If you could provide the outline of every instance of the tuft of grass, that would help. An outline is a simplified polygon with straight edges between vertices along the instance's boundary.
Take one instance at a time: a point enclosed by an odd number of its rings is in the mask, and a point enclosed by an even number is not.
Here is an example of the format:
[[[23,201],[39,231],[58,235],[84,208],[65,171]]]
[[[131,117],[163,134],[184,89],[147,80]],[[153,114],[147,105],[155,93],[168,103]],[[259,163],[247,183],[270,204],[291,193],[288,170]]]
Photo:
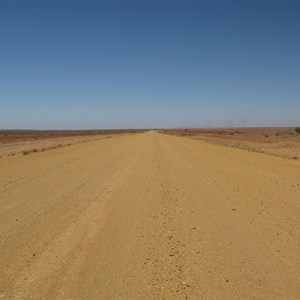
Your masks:
[[[30,150],[25,150],[21,152],[23,155],[27,155],[31,153],[34,153],[39,152],[38,149],[35,148]]]
[[[300,134],[300,127],[296,127],[298,128],[295,128],[296,133]]]

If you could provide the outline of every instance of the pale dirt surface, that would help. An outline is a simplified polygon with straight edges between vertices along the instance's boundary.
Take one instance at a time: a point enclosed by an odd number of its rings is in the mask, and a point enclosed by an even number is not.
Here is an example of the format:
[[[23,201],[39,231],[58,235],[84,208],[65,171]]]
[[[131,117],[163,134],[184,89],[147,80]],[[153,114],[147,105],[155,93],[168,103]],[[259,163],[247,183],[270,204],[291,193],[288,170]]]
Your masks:
[[[174,135],[190,137],[191,138],[203,140],[215,144],[233,147],[253,152],[258,152],[291,159],[300,159],[300,134],[296,133],[295,128],[287,128],[283,127],[275,128],[261,128],[235,128],[213,129],[189,129],[165,130],[164,132]]]
[[[151,132],[141,134],[115,137],[24,156],[16,156],[0,160],[0,279],[0,299],[300,299],[300,162],[211,144],[201,141]]]
[[[42,151],[50,150],[54,148],[64,147],[70,145],[93,140],[97,140],[111,137],[111,135],[88,135],[84,136],[80,136],[60,137],[41,139],[33,140],[34,141],[23,140],[14,142],[10,142],[0,143],[0,155],[3,159],[6,156],[11,156],[15,155],[22,154],[22,151],[31,151],[35,149],[39,151],[44,150]]]

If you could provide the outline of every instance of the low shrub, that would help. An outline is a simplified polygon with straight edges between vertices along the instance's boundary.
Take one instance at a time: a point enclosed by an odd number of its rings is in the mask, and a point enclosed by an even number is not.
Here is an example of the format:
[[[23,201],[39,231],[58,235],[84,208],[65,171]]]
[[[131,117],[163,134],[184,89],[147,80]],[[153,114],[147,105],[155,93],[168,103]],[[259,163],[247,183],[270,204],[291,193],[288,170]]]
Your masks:
[[[23,155],[27,155],[31,153],[35,153],[38,152],[38,149],[34,148],[35,149],[27,150],[22,151],[22,153]]]

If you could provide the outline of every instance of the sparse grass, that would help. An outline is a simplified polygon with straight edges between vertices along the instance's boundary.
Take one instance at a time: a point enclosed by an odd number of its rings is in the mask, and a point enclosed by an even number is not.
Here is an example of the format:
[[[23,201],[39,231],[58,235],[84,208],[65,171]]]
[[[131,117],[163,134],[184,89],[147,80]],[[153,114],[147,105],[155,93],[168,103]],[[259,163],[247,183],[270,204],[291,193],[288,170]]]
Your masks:
[[[21,153],[24,155],[29,155],[27,154],[39,152],[38,149],[34,148],[34,149],[27,150],[23,150]]]
[[[233,128],[205,129],[193,129],[192,138],[206,141],[215,144],[222,144],[220,145],[235,147],[253,152],[263,153],[267,155],[273,155],[289,159],[300,160],[299,152],[300,146],[298,138],[300,138],[300,126],[296,131],[296,127],[283,128],[277,127],[279,128],[243,128],[237,129]],[[179,130],[173,129],[163,131],[163,133],[181,136],[188,135],[188,132],[183,129]],[[231,134],[235,132],[235,136]]]

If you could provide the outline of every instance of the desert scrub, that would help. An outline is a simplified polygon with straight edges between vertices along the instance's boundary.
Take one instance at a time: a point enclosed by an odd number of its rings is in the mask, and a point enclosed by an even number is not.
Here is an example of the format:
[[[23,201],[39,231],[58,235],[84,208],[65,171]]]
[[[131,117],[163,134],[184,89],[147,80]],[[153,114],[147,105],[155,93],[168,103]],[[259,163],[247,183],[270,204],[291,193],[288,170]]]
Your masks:
[[[295,130],[299,135],[300,133],[300,127],[296,127],[298,128],[295,128]]]
[[[24,151],[26,150],[22,151],[23,156],[24,155],[27,155],[31,153],[35,153],[38,152],[38,149],[35,148],[35,149],[28,150]]]

